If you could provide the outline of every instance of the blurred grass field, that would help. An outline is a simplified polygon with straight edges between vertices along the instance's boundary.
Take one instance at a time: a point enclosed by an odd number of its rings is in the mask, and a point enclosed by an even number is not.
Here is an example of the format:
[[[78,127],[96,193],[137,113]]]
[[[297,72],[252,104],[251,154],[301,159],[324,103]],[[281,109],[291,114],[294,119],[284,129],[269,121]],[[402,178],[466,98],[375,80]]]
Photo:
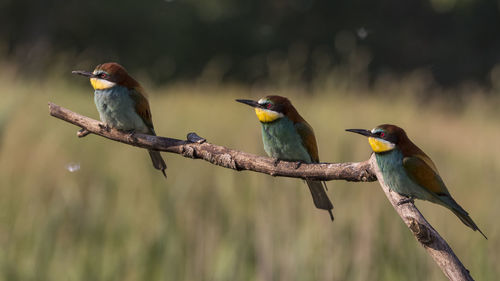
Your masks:
[[[250,172],[237,172],[172,154],[163,154],[168,163],[168,181],[152,167],[146,151],[92,135],[80,140],[75,135],[78,128],[48,115],[47,102],[51,101],[74,111],[98,119],[90,85],[79,78],[51,79],[41,82],[28,81],[3,70],[0,77],[3,92],[0,107],[0,263],[0,280],[396,280],[445,280],[444,275],[413,237],[388,202],[377,183],[328,182],[329,194],[334,204],[335,221],[331,223],[327,213],[314,208],[307,187],[301,180],[273,177]],[[414,141],[433,158],[454,198],[465,208],[488,237],[488,241],[462,224],[449,210],[418,200],[417,205],[427,219],[442,235],[477,280],[500,280],[500,240],[498,183],[500,179],[500,100],[498,95],[486,98],[480,93],[472,94],[458,106],[446,100],[425,101],[418,93],[419,84],[408,82],[388,85],[369,92],[359,92],[345,88],[325,87],[316,89],[308,96],[297,90],[282,88],[267,92],[233,86],[209,86],[195,83],[148,89],[156,130],[159,135],[181,138],[194,131],[216,144],[263,155],[259,124],[251,109],[235,102],[234,98],[255,98],[272,93],[288,96],[302,115],[315,129],[321,160],[326,162],[361,161],[369,157],[370,151],[366,139],[343,131],[347,128],[371,128],[382,123],[394,123],[403,127]],[[71,173],[66,166],[78,162],[80,169]]]

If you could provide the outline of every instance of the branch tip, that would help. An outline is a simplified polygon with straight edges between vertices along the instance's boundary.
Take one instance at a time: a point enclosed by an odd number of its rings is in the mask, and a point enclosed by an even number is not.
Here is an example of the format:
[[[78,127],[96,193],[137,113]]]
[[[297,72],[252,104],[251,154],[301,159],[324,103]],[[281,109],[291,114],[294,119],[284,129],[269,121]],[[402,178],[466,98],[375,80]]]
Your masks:
[[[77,132],[77,136],[80,138],[82,138],[90,134],[90,133],[92,133],[87,130],[83,128],[78,131]]]
[[[187,139],[189,142],[196,143],[200,144],[206,142],[206,139],[201,137],[194,132],[191,132],[187,134]]]

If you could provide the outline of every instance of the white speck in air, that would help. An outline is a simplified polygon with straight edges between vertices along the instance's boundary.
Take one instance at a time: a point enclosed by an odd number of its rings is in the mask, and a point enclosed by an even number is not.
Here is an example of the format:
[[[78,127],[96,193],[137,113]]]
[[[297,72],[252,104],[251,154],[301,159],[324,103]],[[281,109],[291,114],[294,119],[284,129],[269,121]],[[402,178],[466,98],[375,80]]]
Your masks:
[[[80,163],[71,162],[66,165],[66,169],[70,172],[75,172],[79,170],[80,170]]]

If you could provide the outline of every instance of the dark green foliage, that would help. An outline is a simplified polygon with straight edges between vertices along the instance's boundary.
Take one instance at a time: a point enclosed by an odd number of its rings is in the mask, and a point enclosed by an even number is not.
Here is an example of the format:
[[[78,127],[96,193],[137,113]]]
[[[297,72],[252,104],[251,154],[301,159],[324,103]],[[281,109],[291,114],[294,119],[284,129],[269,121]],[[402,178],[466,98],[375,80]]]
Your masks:
[[[500,38],[499,3],[493,0],[477,1],[453,0],[404,1],[391,0],[379,1],[349,1],[303,0],[283,1],[245,0],[237,1],[221,0],[205,1],[183,0],[148,1],[79,1],[75,0],[19,1],[0,0],[0,48],[6,56],[12,57],[26,69],[38,74],[48,69],[61,54],[75,56],[75,65],[85,61],[91,67],[104,61],[117,60],[132,70],[143,69],[158,83],[173,79],[198,77],[207,65],[216,67],[224,80],[251,83],[259,79],[269,77],[269,63],[274,59],[286,58],[299,74],[298,79],[308,83],[314,76],[318,58],[328,57],[327,67],[345,63],[354,51],[361,49],[368,53],[369,71],[372,77],[388,71],[398,73],[420,68],[428,69],[439,83],[450,85],[469,79],[487,82],[492,68],[500,59]]]

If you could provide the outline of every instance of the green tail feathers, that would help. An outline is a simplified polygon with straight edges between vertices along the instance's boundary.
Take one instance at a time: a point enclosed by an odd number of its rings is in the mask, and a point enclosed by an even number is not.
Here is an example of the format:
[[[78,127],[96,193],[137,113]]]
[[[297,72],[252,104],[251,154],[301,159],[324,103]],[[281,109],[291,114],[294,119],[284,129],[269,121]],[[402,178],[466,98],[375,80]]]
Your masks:
[[[460,212],[460,211],[455,209],[451,209],[454,214],[467,226],[474,230],[475,232],[476,230],[478,231],[483,235],[485,239],[488,239],[485,235],[478,227],[470,217],[467,212]]]
[[[470,217],[468,213],[449,195],[444,195],[446,196],[439,196],[439,197],[442,201],[443,205],[452,211],[466,226],[470,227],[473,231],[478,231],[483,235],[485,239],[488,239],[485,235],[478,227],[475,223]]]
[[[306,181],[307,184],[309,188],[316,208],[326,210],[329,212],[332,222],[334,219],[332,212],[333,206],[325,190],[323,182],[319,181]]]
[[[156,169],[161,170],[166,179],[167,176],[165,171],[167,167],[166,163],[165,162],[161,156],[160,152],[151,150],[148,150],[150,156],[153,163],[153,165]]]

